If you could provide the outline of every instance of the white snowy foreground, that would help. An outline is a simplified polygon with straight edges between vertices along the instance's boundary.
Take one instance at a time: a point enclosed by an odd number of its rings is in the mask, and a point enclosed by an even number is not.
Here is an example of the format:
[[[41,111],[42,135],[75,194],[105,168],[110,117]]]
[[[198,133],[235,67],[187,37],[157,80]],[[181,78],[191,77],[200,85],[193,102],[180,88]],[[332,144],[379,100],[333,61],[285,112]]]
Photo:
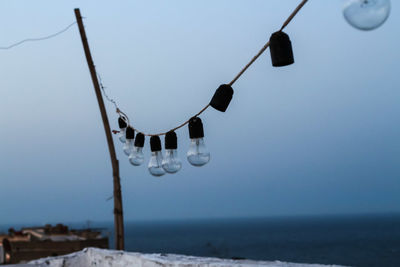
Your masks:
[[[170,267],[188,267],[192,266],[199,267],[253,267],[257,266],[280,267],[315,267],[326,266],[328,265],[287,263],[278,261],[271,262],[261,261],[239,260],[233,260],[213,258],[208,258],[168,254],[146,254],[126,252],[93,248],[88,248],[81,251],[64,256],[44,258],[30,262],[25,265],[17,265],[21,266],[60,267],[77,267],[82,266],[111,267],[139,266],[137,267],[159,267],[163,266]],[[338,265],[329,265],[333,267]]]

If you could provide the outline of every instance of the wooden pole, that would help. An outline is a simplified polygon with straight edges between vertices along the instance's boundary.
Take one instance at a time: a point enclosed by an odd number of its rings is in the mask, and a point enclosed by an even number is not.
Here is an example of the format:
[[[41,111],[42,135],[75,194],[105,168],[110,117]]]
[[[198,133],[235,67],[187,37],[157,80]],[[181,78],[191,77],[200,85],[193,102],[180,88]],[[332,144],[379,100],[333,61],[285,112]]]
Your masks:
[[[115,248],[118,250],[124,250],[124,229],[123,216],[122,197],[119,173],[119,164],[117,159],[114,145],[105,106],[103,100],[101,92],[99,83],[89,47],[80,11],[78,8],[74,10],[85,54],[94,88],[98,102],[103,123],[108,145],[112,165],[113,175],[113,184],[114,190],[113,194],[114,202],[114,219],[115,241]]]

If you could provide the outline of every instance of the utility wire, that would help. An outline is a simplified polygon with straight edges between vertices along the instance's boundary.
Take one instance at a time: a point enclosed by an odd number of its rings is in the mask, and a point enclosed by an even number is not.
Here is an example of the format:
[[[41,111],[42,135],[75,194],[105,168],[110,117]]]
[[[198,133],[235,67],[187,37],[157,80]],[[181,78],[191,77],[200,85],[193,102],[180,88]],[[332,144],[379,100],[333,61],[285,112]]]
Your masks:
[[[78,22],[74,21],[74,22],[68,25],[68,26],[61,30],[55,33],[44,37],[36,38],[28,38],[20,41],[16,43],[12,44],[8,46],[0,47],[0,50],[7,50],[13,48],[27,42],[41,41],[53,38],[65,32],[69,29],[75,24]]]
[[[190,119],[184,122],[178,126],[169,130],[165,132],[154,134],[147,134],[135,128],[131,125],[129,124],[129,120],[126,114],[124,113],[117,107],[116,111],[121,117],[127,121],[128,125],[138,132],[143,134],[146,136],[159,136],[164,135],[170,131],[174,131],[181,128],[187,124],[188,124]],[[263,53],[269,46],[270,42],[268,41],[254,57],[246,65],[235,77],[229,84],[231,87],[241,76]],[[302,8],[308,1],[309,0],[302,0],[301,2],[296,8],[289,16],[283,24],[279,31],[282,31],[292,20],[298,13]],[[210,107],[210,104],[208,104],[203,108],[195,115],[192,117],[197,117]],[[116,106],[118,105],[115,102],[108,100]],[[107,95],[106,98],[108,99]]]

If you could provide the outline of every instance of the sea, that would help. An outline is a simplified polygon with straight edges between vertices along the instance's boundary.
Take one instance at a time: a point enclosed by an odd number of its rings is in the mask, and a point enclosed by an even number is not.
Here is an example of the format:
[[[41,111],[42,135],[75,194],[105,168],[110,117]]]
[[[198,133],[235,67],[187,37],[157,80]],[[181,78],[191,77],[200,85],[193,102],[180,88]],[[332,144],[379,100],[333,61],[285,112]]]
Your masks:
[[[383,215],[366,215],[285,217],[263,218],[229,219],[216,219],[125,222],[125,247],[127,251],[147,253],[169,253],[235,259],[245,259],[307,263],[332,264],[351,266],[369,266],[400,267],[400,214],[385,214]],[[90,222],[90,227],[102,228],[105,234],[110,235],[110,247],[113,248],[113,224],[102,222]],[[87,227],[84,223],[72,223],[70,227]]]

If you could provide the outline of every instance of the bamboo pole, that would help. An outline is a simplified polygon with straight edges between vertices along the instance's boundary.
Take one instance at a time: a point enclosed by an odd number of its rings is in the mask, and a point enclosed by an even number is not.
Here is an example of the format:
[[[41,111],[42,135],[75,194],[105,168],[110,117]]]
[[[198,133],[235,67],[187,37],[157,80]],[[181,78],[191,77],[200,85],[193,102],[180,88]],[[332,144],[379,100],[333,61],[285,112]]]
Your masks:
[[[123,216],[122,197],[119,173],[119,164],[117,159],[114,145],[105,106],[103,100],[98,79],[93,61],[89,47],[80,11],[77,7],[75,10],[75,14],[84,50],[92,81],[98,102],[103,123],[107,141],[112,165],[113,175],[113,185],[114,189],[113,193],[114,203],[114,214],[115,246],[116,250],[124,250],[124,229]]]

